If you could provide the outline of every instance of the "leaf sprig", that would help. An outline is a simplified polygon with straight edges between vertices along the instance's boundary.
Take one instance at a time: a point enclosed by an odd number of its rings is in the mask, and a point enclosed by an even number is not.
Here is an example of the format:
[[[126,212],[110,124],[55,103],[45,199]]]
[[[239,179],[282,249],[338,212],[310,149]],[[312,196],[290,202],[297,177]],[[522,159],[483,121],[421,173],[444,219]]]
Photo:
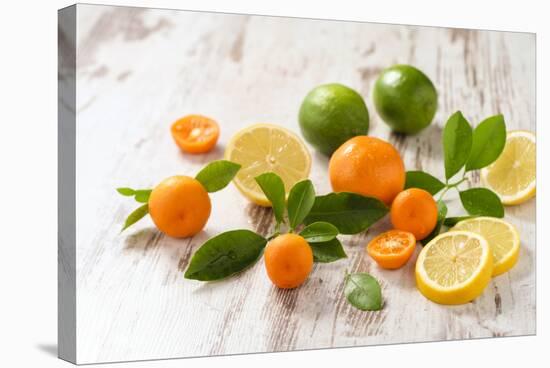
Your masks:
[[[496,160],[503,151],[506,140],[506,128],[503,116],[499,115],[492,116],[484,120],[473,129],[461,112],[457,110],[448,120],[444,128],[442,141],[444,157],[445,181],[440,180],[428,173],[421,171],[407,171],[405,188],[419,188],[427,191],[434,196],[439,193],[437,200],[438,206],[438,220],[434,231],[421,242],[425,245],[439,233],[442,225],[451,226],[464,219],[479,216],[504,217],[504,208],[498,196],[488,188],[480,188],[460,189],[461,185],[468,180],[467,173],[488,166]],[[444,202],[445,195],[453,189],[458,191],[461,203],[468,215],[447,218],[447,207]],[[462,173],[457,180],[451,181],[458,173]]]
[[[235,230],[220,234],[204,243],[194,254],[185,273],[185,278],[205,281],[218,280],[235,274],[248,268],[257,261],[268,241],[285,232],[297,232],[310,244],[315,262],[326,263],[333,262],[347,257],[342,245],[337,236],[341,234],[351,234],[360,232],[365,230],[388,212],[388,208],[377,199],[350,193],[332,193],[322,196],[316,196],[314,186],[310,180],[304,180],[297,183],[290,189],[287,201],[284,183],[278,175],[270,171],[257,176],[255,180],[272,205],[275,222],[274,232],[265,238],[258,234],[250,235],[250,230]],[[247,256],[251,249],[255,250],[258,256]],[[224,270],[224,272],[214,272],[213,265]],[[224,240],[231,235],[230,242]]]

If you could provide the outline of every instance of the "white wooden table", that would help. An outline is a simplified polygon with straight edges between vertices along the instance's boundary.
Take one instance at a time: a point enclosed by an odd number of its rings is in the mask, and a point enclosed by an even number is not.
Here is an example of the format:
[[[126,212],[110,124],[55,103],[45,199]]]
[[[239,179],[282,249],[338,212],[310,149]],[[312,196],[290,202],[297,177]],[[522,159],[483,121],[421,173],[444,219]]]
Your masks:
[[[79,5],[77,44],[77,237],[77,358],[79,363],[198,356],[534,334],[535,330],[535,201],[506,209],[506,219],[519,227],[522,243],[519,263],[509,272],[494,279],[481,297],[464,306],[441,306],[428,301],[416,290],[413,272],[417,251],[405,268],[395,271],[380,270],[363,249],[373,234],[390,227],[386,219],[365,233],[341,238],[349,258],[334,263],[316,265],[306,284],[295,290],[278,290],[268,281],[262,261],[246,272],[222,282],[202,283],[184,279],[183,273],[193,253],[207,238],[229,229],[248,228],[267,234],[273,226],[271,211],[249,204],[233,185],[212,196],[212,215],[204,231],[189,239],[173,239],[159,234],[148,217],[121,235],[119,231],[127,214],[138,205],[114,192],[117,186],[152,187],[162,179],[175,174],[193,175],[209,161],[221,158],[226,144],[235,131],[257,122],[276,123],[298,132],[297,114],[302,99],[310,89],[321,83],[340,82],[363,94],[371,116],[370,134],[388,140],[399,149],[408,169],[422,169],[443,178],[440,141],[442,126],[453,111],[460,110],[473,123],[496,113],[504,113],[508,128],[535,130],[535,37],[531,34],[491,32],[376,24]],[[379,71],[395,63],[414,64],[431,77],[439,92],[439,108],[433,124],[419,135],[407,137],[392,134],[373,109],[371,89]],[[169,127],[174,120],[192,112],[214,117],[222,126],[218,147],[207,155],[191,156],[181,153],[170,137]],[[350,306],[342,294],[345,271],[370,273],[381,282],[386,307],[380,312],[361,312]],[[330,192],[326,158],[311,150],[313,161],[311,176],[319,194]],[[451,204],[450,215],[459,215],[458,206]]]

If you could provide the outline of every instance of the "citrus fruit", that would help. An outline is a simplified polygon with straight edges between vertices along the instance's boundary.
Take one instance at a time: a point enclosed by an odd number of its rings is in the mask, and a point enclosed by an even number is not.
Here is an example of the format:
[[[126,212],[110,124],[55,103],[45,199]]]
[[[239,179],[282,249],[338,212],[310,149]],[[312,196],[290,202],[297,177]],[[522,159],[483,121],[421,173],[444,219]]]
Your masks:
[[[302,134],[306,140],[319,151],[326,155],[331,155],[339,146],[352,137],[367,134],[369,126],[369,115],[367,107],[363,99],[355,90],[340,84],[325,84],[317,87],[310,91],[301,104],[299,115],[299,121]]]
[[[414,251],[416,244],[416,240],[413,234],[407,231],[395,230],[390,230],[377,236],[368,243],[367,248],[367,253],[377,262],[380,267],[388,269],[396,269],[402,267],[409,259]]]
[[[189,153],[204,153],[210,151],[215,145],[218,139],[220,131],[217,123],[213,120],[207,117],[199,115],[188,115],[174,122],[171,127],[171,133],[174,140],[180,149]]]
[[[497,276],[511,269],[516,263],[519,255],[520,243],[519,233],[514,226],[501,219],[490,217],[478,217],[459,222],[450,231],[461,230],[470,231],[478,234],[484,237],[488,242],[491,248],[493,256],[493,270],[492,275]]]
[[[174,237],[187,237],[195,235],[203,229],[207,222],[211,211],[211,202],[208,194],[200,182],[193,178],[185,176],[173,176],[164,180],[153,189],[148,200],[149,213],[153,221],[159,230],[167,235]]]
[[[383,121],[394,131],[407,134],[414,134],[419,132],[430,124],[437,110],[437,92],[431,80],[422,72],[413,66],[407,65],[395,65],[382,71],[375,84],[373,94],[374,103],[377,110]]]
[[[269,242],[265,249],[264,258],[266,268],[268,276],[273,283],[280,288],[295,288],[302,284],[308,277],[313,267],[313,253],[307,241],[301,236],[294,234],[286,234],[278,236]]]
[[[281,177],[284,183],[287,194],[293,185],[309,176],[311,164],[311,157],[306,147],[299,137],[290,131],[278,126],[267,124],[257,124],[244,129],[235,134],[229,143],[225,152],[225,158],[242,166],[241,170],[237,174],[234,180],[236,186],[250,201],[263,206],[272,206],[255,180],[255,177],[266,172],[273,172]]]
[[[390,215],[393,226],[397,229],[411,232],[417,240],[421,240],[427,237],[435,227],[437,222],[438,212],[437,204],[430,193],[422,189],[414,188],[409,188],[399,193],[392,202]]]
[[[536,190],[536,139],[533,133],[526,131],[508,131],[507,136],[506,143],[503,151],[497,160],[487,167],[482,169],[481,176],[484,185],[498,194],[503,204],[508,205],[513,205],[520,204],[535,196]]]
[[[416,264],[416,280],[419,291],[427,298],[437,303],[444,304],[464,304],[478,297],[483,291],[490,281],[493,267],[492,252],[487,240],[478,234],[467,231],[453,231],[438,235],[423,248],[418,257]]]
[[[329,163],[329,174],[332,187],[335,192],[352,192],[377,198],[389,205],[396,195],[403,190],[405,182],[405,171],[403,162],[399,153],[391,144],[381,139],[367,136],[357,136],[347,141],[334,152]]]

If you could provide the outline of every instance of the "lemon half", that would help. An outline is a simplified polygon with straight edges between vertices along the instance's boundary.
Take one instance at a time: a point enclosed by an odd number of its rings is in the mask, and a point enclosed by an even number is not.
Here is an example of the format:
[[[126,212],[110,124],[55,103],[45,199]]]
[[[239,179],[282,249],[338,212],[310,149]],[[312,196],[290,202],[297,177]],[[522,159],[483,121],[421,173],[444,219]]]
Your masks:
[[[512,225],[501,219],[490,217],[479,217],[462,221],[454,226],[450,231],[461,230],[474,232],[484,237],[488,242],[492,250],[493,256],[493,270],[492,275],[497,276],[511,269],[516,263],[519,255],[520,243],[520,238],[517,229]]]
[[[509,131],[507,134],[507,140],[503,151],[496,161],[481,171],[481,178],[485,186],[497,193],[505,205],[513,205],[522,203],[535,196],[536,190],[536,140],[535,136],[532,132],[524,131]]]
[[[311,165],[311,157],[305,145],[297,135],[290,131],[279,126],[268,124],[258,124],[246,128],[238,132],[230,141],[225,152],[225,159],[241,164],[242,167],[234,178],[234,183],[243,195],[256,204],[263,206],[271,206],[270,202],[265,196],[254,178],[266,172],[273,172],[280,176],[284,183],[287,195],[293,185],[309,176]]]
[[[466,231],[453,231],[438,235],[423,248],[418,257],[416,265],[416,275],[417,287],[425,297],[437,303],[444,304],[464,304],[478,297],[490,282],[493,266],[491,249],[487,241],[481,236],[475,233]]]

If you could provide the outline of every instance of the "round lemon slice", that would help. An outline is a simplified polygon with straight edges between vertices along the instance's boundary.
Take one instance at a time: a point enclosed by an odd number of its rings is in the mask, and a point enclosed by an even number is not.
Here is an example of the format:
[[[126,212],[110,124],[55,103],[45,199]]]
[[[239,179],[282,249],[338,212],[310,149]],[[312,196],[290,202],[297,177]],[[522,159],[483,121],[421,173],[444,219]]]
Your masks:
[[[272,206],[265,196],[254,178],[265,172],[273,172],[282,177],[287,195],[293,185],[309,176],[311,165],[311,157],[305,145],[297,135],[290,131],[279,126],[267,124],[257,124],[244,129],[235,134],[227,146],[225,153],[225,159],[238,163],[243,166],[234,178],[234,183],[244,196],[256,204],[263,206]]]
[[[416,280],[419,291],[427,298],[437,303],[444,304],[464,304],[474,299],[480,295],[491,280],[493,264],[491,249],[487,241],[481,236],[475,233],[467,231],[453,231],[438,235],[423,248],[418,257],[416,265]]]
[[[479,234],[487,240],[491,248],[493,256],[493,270],[492,275],[497,276],[511,269],[516,263],[518,259],[520,246],[520,240],[518,231],[514,226],[500,219],[491,217],[480,217],[462,221],[455,225],[450,231],[458,230],[469,231]]]
[[[507,140],[503,151],[496,161],[481,171],[481,178],[485,186],[497,193],[505,205],[513,205],[522,203],[535,196],[536,190],[536,139],[533,133],[526,131],[509,131],[507,134]]]

